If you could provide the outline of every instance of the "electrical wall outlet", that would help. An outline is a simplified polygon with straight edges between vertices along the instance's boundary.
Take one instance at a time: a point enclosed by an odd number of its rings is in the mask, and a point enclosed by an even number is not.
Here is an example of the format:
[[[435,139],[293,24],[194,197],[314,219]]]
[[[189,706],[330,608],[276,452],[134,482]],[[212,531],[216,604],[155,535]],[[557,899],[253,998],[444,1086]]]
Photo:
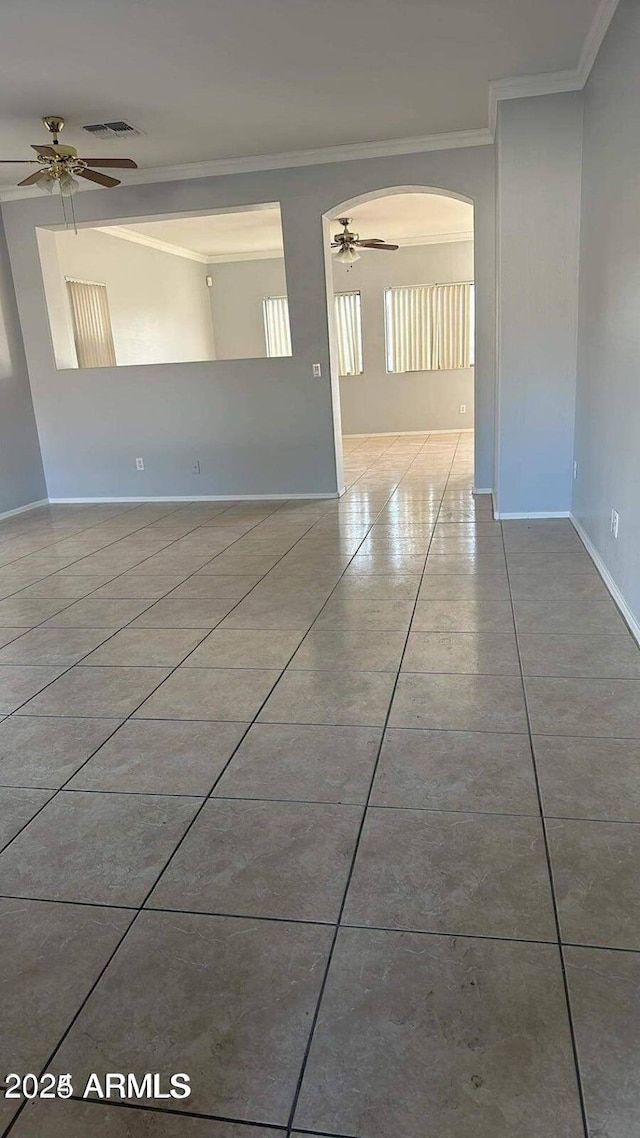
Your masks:
[[[619,521],[619,517],[618,512],[613,509],[611,511],[610,526],[611,532],[615,540],[618,538]]]
[[[575,480],[577,479],[578,465],[577,461],[574,461],[573,466],[573,479]]]
[[[312,373],[314,378],[321,378],[322,374],[321,363],[314,363],[312,366]]]
[[[142,457],[137,457],[135,460],[136,469],[139,471],[144,471],[144,461]]]
[[[466,414],[466,404],[460,404],[459,407],[459,413],[462,414]]]
[[[201,472],[201,465],[199,460],[195,460],[192,464],[191,468],[191,472],[195,475],[199,475]]]

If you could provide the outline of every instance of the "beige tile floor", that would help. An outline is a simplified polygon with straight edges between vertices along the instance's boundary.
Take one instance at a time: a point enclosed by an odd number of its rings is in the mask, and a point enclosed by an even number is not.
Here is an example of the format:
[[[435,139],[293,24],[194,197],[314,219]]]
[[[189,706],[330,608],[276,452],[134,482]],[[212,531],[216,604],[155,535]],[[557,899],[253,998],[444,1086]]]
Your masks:
[[[472,436],[435,434],[345,440],[348,492],[338,501],[51,506],[0,522],[0,886],[3,1071],[72,1073],[76,1099],[0,1104],[0,1124],[16,1138],[247,1138],[300,1133],[363,1138],[637,1138],[640,1113],[640,654],[568,520],[494,523],[488,498],[471,496]],[[79,1099],[90,1071],[189,1073],[194,1091],[189,1099],[112,1105]]]

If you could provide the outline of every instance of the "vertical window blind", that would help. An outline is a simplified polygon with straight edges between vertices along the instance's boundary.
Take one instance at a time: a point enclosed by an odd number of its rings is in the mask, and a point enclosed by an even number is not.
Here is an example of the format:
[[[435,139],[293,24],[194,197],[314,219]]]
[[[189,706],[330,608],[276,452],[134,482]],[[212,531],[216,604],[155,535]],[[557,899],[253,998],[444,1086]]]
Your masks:
[[[336,293],[334,300],[337,330],[339,369],[340,376],[347,376],[361,374],[363,370],[363,350],[361,312],[361,297],[359,292]],[[292,355],[288,302],[287,296],[263,298],[263,308],[266,348],[268,357]]]
[[[474,363],[475,320],[474,311],[474,283],[456,283],[452,284],[386,288],[384,299],[387,372],[392,373],[434,370],[450,370],[472,367]]]
[[[337,331],[337,340],[340,377],[363,374],[363,349],[361,311],[361,296],[359,291],[335,294],[334,300]]]
[[[287,296],[263,298],[263,312],[267,357],[273,357],[292,356],[292,349],[289,316],[288,300]]]
[[[90,282],[67,278],[66,283],[70,303],[78,367],[103,367],[117,365],[108,303],[106,284]]]

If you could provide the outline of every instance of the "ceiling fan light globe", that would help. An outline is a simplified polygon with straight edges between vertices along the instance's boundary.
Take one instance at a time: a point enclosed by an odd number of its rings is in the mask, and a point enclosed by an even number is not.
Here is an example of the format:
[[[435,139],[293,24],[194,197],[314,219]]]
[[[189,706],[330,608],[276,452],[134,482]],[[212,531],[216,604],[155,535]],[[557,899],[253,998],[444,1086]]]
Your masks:
[[[43,171],[36,183],[37,188],[47,193],[52,194],[56,187],[56,178],[48,171]]]
[[[60,190],[62,194],[69,195],[73,194],[77,191],[79,184],[77,180],[68,172],[65,172],[60,175],[59,180]]]
[[[340,263],[347,264],[352,264],[360,259],[360,255],[354,247],[344,247],[339,250],[335,256],[335,260]]]

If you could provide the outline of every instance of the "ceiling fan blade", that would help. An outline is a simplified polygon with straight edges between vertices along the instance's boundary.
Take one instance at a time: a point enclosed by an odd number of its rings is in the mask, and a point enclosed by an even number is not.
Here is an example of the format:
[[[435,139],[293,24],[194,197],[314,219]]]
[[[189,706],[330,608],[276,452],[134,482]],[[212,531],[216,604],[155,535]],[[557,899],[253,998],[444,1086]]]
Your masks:
[[[39,155],[47,157],[56,158],[57,156],[56,151],[52,145],[31,144],[31,148],[35,150]]]
[[[46,176],[46,171],[43,169],[39,169],[38,171],[33,173],[18,183],[18,186],[30,186],[36,184],[43,176]]]
[[[0,160],[0,164],[38,164],[36,159],[30,160],[19,160]]]
[[[119,180],[112,177],[93,170],[86,169],[78,172],[78,176],[94,182],[106,187],[113,187],[121,184]]]
[[[380,242],[372,242],[364,240],[365,241],[357,241],[356,244],[360,247],[365,248],[387,250],[398,250],[399,246],[395,244],[384,243]]]
[[[362,239],[362,241],[366,241],[367,243],[376,244],[383,244],[385,243],[384,239],[376,238],[370,238],[366,239]]]
[[[88,167],[120,168],[129,168],[133,169],[138,168],[137,164],[134,160],[126,158],[106,158],[102,159],[96,158],[85,158],[81,159]]]

